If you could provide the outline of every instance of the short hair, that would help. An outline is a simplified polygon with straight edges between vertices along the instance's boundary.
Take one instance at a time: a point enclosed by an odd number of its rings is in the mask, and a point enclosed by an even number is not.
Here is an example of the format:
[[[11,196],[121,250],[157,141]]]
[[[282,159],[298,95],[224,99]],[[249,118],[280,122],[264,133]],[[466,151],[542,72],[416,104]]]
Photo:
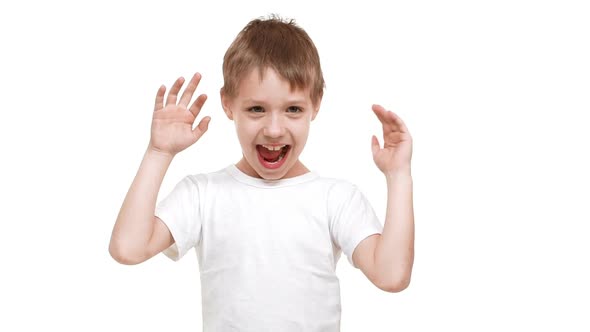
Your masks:
[[[260,18],[250,21],[238,35],[225,53],[223,64],[223,75],[224,81],[223,92],[230,98],[236,97],[239,83],[252,69],[258,69],[262,79],[265,69],[271,68],[290,84],[291,88],[304,89],[309,88],[312,102],[316,104],[322,97],[325,84],[320,64],[319,54],[313,42],[306,32],[296,24],[293,19],[285,20],[276,15],[272,15],[267,18]]]

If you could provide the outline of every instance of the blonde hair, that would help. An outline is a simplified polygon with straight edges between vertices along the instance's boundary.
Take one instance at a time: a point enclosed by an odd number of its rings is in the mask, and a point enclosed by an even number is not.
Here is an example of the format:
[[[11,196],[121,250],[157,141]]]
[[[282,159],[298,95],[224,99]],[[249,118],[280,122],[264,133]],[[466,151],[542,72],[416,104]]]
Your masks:
[[[253,69],[258,69],[262,80],[265,69],[271,68],[275,71],[290,84],[292,89],[310,89],[310,98],[315,105],[322,97],[325,84],[320,64],[319,54],[313,42],[306,32],[292,20],[285,20],[274,14],[267,18],[261,18],[250,21],[238,35],[225,53],[223,64],[224,85],[221,90],[230,98],[236,97],[240,81]]]

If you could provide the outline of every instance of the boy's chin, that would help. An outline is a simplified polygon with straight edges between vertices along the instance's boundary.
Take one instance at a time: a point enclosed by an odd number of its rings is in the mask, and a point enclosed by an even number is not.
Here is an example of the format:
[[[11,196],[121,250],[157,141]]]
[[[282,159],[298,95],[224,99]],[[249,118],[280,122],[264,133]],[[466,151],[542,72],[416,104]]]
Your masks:
[[[258,164],[256,168],[254,169],[258,176],[259,177],[265,180],[279,180],[285,177],[289,172],[290,168],[292,168],[292,165],[290,165],[284,164],[283,167],[276,169],[268,169],[266,168],[262,165]]]
[[[264,167],[258,160],[254,160],[255,165],[244,157],[237,165],[240,170],[250,176],[267,180],[279,180],[284,178],[288,176],[297,164],[296,162],[292,164],[289,160],[279,168],[271,169]]]
[[[283,178],[287,172],[282,168],[272,170],[266,168],[262,165],[255,159],[253,162],[248,160],[244,156],[236,166],[244,173],[249,176],[256,178],[260,178],[266,180],[277,180]]]

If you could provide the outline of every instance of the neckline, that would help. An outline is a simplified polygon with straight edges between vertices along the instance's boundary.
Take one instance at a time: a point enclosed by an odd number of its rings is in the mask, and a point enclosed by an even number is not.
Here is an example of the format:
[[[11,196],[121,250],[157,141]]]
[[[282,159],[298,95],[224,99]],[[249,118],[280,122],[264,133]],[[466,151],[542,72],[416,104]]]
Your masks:
[[[290,186],[299,184],[304,183],[310,181],[319,177],[318,173],[311,171],[301,175],[289,178],[285,178],[276,180],[268,180],[260,178],[256,178],[248,175],[239,170],[235,164],[231,164],[225,168],[226,172],[230,174],[233,178],[242,183],[253,186],[263,188],[276,188]]]

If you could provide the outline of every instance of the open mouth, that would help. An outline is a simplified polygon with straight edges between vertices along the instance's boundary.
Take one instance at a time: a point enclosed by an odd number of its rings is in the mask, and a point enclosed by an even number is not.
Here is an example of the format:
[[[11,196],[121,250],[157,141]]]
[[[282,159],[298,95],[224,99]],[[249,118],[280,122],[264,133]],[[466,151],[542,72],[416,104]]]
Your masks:
[[[285,161],[287,155],[291,148],[291,145],[281,145],[277,146],[265,145],[257,145],[256,149],[258,153],[258,158],[261,164],[266,168],[271,169],[275,169],[280,167]]]

